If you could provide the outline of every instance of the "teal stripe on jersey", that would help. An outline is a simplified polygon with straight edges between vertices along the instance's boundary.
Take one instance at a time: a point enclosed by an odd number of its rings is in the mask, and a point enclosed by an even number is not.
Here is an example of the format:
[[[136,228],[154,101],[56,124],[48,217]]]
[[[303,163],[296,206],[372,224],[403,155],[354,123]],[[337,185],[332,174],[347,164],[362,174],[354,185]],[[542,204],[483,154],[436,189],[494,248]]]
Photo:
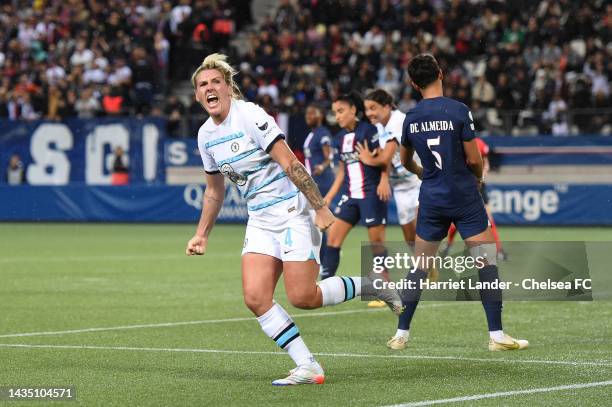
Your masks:
[[[253,194],[259,191],[265,187],[276,181],[287,177],[286,173],[282,172],[280,172],[280,173],[266,180],[261,184],[257,186],[252,188],[245,193],[244,198],[246,199],[250,198]]]
[[[248,210],[253,211],[255,211],[260,210],[278,203],[287,200],[296,196],[299,192],[300,191],[296,190],[292,192],[283,196],[267,201],[257,205],[249,206],[248,205]]]
[[[244,136],[244,133],[240,132],[238,132],[210,141],[205,143],[205,148],[208,148],[224,143]]]
[[[225,164],[232,163],[239,161],[247,157],[260,150],[260,148],[253,148],[255,149],[248,150],[236,156],[223,160],[220,161],[216,164],[220,167]]]
[[[242,175],[246,177],[247,177],[265,168],[269,165],[272,160],[268,158],[268,159],[263,160],[260,164],[253,168],[249,170],[244,172]]]
[[[295,325],[288,330],[280,337],[275,340],[278,346],[282,348],[283,348],[287,345],[289,341],[299,334],[298,328]]]

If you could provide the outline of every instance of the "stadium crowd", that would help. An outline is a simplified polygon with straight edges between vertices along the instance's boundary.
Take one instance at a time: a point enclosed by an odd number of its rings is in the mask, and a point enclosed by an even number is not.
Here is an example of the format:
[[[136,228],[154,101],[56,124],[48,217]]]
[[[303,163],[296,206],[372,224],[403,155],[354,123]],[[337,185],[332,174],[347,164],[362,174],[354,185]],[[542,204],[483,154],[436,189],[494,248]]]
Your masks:
[[[183,0],[173,1],[151,0],[67,0],[38,0],[34,1],[14,0],[2,3],[0,7],[0,70],[2,77],[0,84],[0,118],[32,120],[39,119],[57,120],[75,116],[86,118],[129,114],[146,115],[163,115],[172,118],[182,113],[172,99],[165,99],[172,82],[190,76],[192,66],[199,64],[203,55],[214,49],[227,47],[231,36],[245,24],[250,22],[250,0]]]
[[[221,49],[233,55],[241,70],[240,84],[246,99],[258,102],[270,112],[300,113],[310,101],[329,106],[334,97],[351,89],[384,88],[396,96],[401,111],[415,105],[417,94],[409,85],[406,69],[410,57],[424,51],[435,54],[445,73],[445,94],[470,104],[480,125],[490,133],[503,132],[504,120],[536,127],[538,133],[567,134],[572,124],[581,132],[599,132],[610,120],[610,73],[612,66],[612,5],[602,0],[588,2],[541,0],[537,1],[457,0],[281,0],[277,11],[249,34],[247,54],[241,55],[230,49],[229,38],[251,22],[249,0],[189,0],[33,1],[14,0],[0,7],[0,21],[6,29],[0,32],[0,116],[15,119],[59,119],[72,116],[89,117],[104,115],[140,114],[168,117],[170,134],[180,134],[179,122],[186,116],[199,111],[197,106],[184,106],[178,97],[168,97],[174,83],[185,80],[208,52]],[[601,114],[567,114],[571,109],[609,108]]]
[[[511,121],[533,121],[539,132],[560,134],[567,133],[567,109],[610,108],[610,75],[612,67],[612,5],[603,1],[579,2],[567,0],[467,1],[391,0],[371,1],[282,0],[275,17],[267,20],[261,29],[251,37],[252,49],[242,66],[242,72],[251,72],[252,78],[243,78],[246,97],[290,111],[302,110],[304,105],[314,100],[327,106],[334,97],[351,89],[383,88],[395,95],[400,109],[404,111],[413,106],[418,95],[410,86],[406,68],[411,57],[421,52],[429,52],[435,55],[446,75],[445,94],[469,104],[479,116],[477,121],[491,133],[502,127],[499,111],[526,110],[519,116],[517,111]],[[609,116],[585,116],[575,117],[575,122],[583,132],[596,131],[609,121]]]

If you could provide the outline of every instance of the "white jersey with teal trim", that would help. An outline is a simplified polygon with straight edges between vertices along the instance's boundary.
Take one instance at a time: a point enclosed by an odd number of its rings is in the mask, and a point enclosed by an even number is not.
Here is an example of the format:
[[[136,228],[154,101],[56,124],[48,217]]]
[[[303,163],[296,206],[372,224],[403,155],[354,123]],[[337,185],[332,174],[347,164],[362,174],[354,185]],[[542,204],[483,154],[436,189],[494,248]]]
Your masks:
[[[405,114],[398,110],[393,110],[385,127],[380,123],[376,125],[379,135],[380,148],[383,149],[388,141],[395,139],[398,145],[396,152],[393,157],[391,163],[392,170],[389,178],[392,188],[396,190],[403,190],[415,188],[420,188],[421,182],[416,175],[408,171],[401,163],[400,153],[401,139]],[[421,162],[415,151],[414,158],[417,163]]]
[[[233,99],[229,113],[225,120],[218,126],[210,117],[200,128],[198,134],[198,146],[206,173],[223,173],[226,177],[237,185],[242,195],[246,199],[249,217],[249,224],[263,229],[278,230],[288,220],[299,214],[307,213],[309,206],[305,198],[288,178],[279,164],[272,160],[268,153],[274,142],[286,137],[272,118],[260,107],[252,103]]]

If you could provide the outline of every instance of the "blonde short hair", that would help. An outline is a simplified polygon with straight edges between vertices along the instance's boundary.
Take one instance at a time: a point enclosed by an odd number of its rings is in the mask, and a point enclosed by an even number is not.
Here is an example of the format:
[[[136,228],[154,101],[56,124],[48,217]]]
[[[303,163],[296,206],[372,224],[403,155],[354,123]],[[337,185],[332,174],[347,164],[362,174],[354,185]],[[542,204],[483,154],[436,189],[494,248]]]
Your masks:
[[[227,62],[227,56],[219,53],[214,53],[207,56],[194,72],[192,75],[191,80],[194,90],[196,87],[196,79],[198,74],[204,70],[214,69],[220,72],[223,76],[225,81],[232,89],[232,97],[235,99],[241,99],[242,95],[234,79],[238,72],[238,71]]]

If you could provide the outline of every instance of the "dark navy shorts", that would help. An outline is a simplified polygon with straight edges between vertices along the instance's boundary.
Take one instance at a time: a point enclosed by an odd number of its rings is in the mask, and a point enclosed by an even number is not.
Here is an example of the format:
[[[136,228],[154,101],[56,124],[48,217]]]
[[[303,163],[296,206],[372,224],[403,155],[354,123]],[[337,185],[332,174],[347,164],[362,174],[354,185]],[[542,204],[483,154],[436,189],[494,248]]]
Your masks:
[[[332,182],[326,182],[328,181],[321,182],[315,181],[320,192],[323,197],[327,194],[333,182],[333,179]]]
[[[386,224],[387,212],[387,205],[385,201],[380,200],[376,194],[371,194],[362,199],[351,198],[347,195],[342,195],[334,211],[336,217],[352,225],[356,224],[361,220],[363,225],[367,227],[377,226],[382,224]]]
[[[482,200],[480,199],[467,205],[453,208],[420,205],[418,213],[416,233],[420,238],[426,241],[441,241],[446,237],[451,223],[454,223],[458,231],[463,239],[469,238],[485,231],[489,225],[488,217]]]

